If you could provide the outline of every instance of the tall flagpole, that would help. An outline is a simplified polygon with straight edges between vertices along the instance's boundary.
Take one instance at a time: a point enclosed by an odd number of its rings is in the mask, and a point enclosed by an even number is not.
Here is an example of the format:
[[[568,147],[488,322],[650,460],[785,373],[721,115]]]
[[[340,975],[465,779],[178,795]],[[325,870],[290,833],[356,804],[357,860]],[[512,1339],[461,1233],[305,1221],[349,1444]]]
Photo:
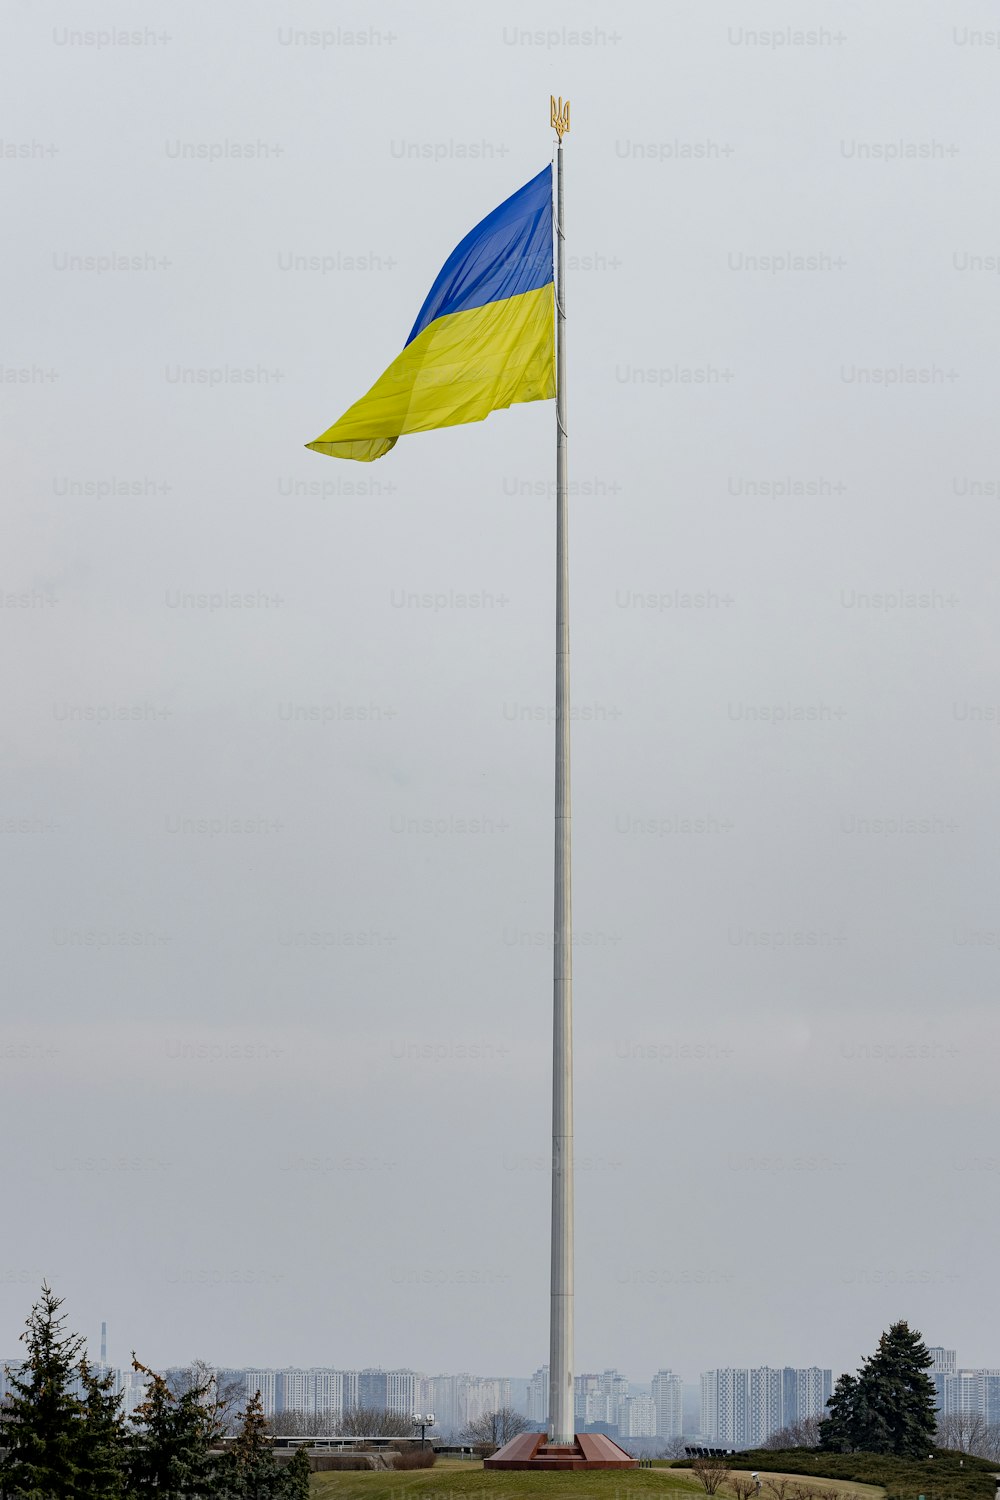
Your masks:
[[[565,344],[565,258],[563,168],[563,136],[569,129],[569,101],[551,99],[551,122],[559,137],[556,158],[556,515],[557,529],[554,934],[552,1220],[549,1391],[549,1444],[573,1444],[575,1433],[573,1358],[574,1257],[573,1252],[574,1208],[573,1146],[571,849],[570,744],[570,684],[568,568],[568,463]]]

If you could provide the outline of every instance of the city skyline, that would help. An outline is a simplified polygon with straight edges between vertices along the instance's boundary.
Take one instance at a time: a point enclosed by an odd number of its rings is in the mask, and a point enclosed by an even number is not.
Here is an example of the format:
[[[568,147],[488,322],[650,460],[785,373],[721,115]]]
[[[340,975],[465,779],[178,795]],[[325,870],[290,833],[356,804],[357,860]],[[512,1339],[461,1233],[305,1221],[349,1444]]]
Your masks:
[[[613,1367],[574,1376],[575,1412],[580,1430],[603,1430],[630,1438],[702,1438],[739,1448],[759,1446],[775,1432],[824,1415],[835,1377],[829,1367],[717,1367],[701,1372],[698,1385],[663,1367],[647,1381],[637,1381]],[[209,1365],[223,1385],[236,1380],[247,1398],[259,1390],[265,1414],[337,1415],[358,1407],[387,1410],[408,1418],[415,1409],[434,1413],[437,1430],[455,1432],[489,1412],[511,1405],[534,1423],[543,1423],[548,1384],[548,1366],[539,1366],[530,1378],[513,1375],[481,1375],[468,1372],[430,1374],[409,1368],[268,1367],[259,1364],[245,1367]],[[1000,1367],[960,1366],[955,1350],[930,1345],[931,1375],[941,1416],[978,1414],[990,1423],[1000,1423]],[[130,1415],[141,1398],[146,1376],[101,1360],[96,1368],[113,1371],[124,1394],[124,1411]],[[699,1422],[684,1418],[688,1396],[699,1390]],[[167,1376],[185,1375],[188,1365],[164,1367]],[[0,1363],[0,1401],[8,1384]],[[16,1367],[16,1358],[3,1363]]]
[[[334,1364],[320,1357],[309,1361],[256,1361],[242,1362],[231,1360],[208,1361],[215,1368],[285,1370],[334,1369],[345,1372],[417,1372],[424,1378],[431,1378],[420,1364],[390,1361]],[[696,1387],[708,1369],[816,1369],[815,1361],[796,1365],[786,1358],[763,1363],[751,1361],[718,1361],[714,1366],[701,1361],[687,1370],[675,1365],[666,1366],[655,1358],[644,1362],[649,1368],[678,1376],[687,1387]],[[931,1343],[923,1330],[918,1330],[934,1361],[929,1372],[940,1394],[942,1376],[965,1370],[983,1371],[994,1368],[991,1361],[967,1359],[959,1363],[957,1349]],[[101,1363],[109,1345],[114,1346],[114,1329],[108,1320],[98,1324],[99,1333],[87,1339],[88,1357],[95,1363]],[[136,1350],[139,1357],[153,1369],[183,1369],[197,1358],[207,1358],[204,1348],[194,1348],[185,1357],[155,1360],[143,1349]],[[854,1373],[864,1357],[871,1353],[884,1329],[880,1327],[872,1336],[867,1346],[841,1367],[829,1361],[821,1367],[832,1370],[834,1382],[840,1373]],[[579,1375],[588,1369],[603,1371],[614,1370],[618,1367],[600,1359],[580,1362]],[[16,1349],[24,1320],[12,1336],[6,1335],[7,1349]],[[530,1381],[533,1376],[514,1374],[479,1378],[500,1378]],[[548,1368],[547,1362],[535,1362],[534,1375]],[[468,1374],[472,1363],[468,1361],[463,1369],[454,1374]],[[135,1347],[135,1340],[125,1339],[129,1348]],[[123,1368],[112,1358],[109,1365]],[[0,1331],[0,1350],[5,1336]]]

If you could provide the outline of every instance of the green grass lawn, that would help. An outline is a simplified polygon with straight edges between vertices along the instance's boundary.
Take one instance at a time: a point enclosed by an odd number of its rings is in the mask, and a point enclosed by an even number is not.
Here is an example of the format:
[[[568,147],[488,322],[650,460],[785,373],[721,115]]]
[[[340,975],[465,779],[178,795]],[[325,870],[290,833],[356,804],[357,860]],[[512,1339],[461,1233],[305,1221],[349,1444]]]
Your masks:
[[[642,1500],[649,1495],[670,1496],[672,1500],[705,1500],[705,1490],[688,1468],[680,1466],[588,1473],[569,1471],[535,1474],[522,1471],[485,1471],[480,1462],[444,1458],[432,1470],[328,1473],[313,1476],[311,1494],[317,1500],[519,1500],[523,1497],[545,1496],[547,1500]],[[935,1500],[994,1500],[993,1466],[982,1460],[939,1453],[933,1462],[896,1459],[870,1455],[832,1455],[802,1450],[779,1454],[755,1454],[741,1457],[738,1473],[758,1468],[761,1478],[791,1476],[815,1491],[817,1500],[826,1492],[830,1500]],[[723,1484],[715,1500],[733,1500],[731,1488]],[[761,1500],[774,1500],[765,1485]]]
[[[397,1472],[347,1472],[313,1475],[311,1494],[318,1500],[518,1500],[524,1496],[545,1496],[549,1500],[640,1500],[647,1495],[676,1496],[678,1500],[692,1500],[696,1496],[704,1496],[703,1486],[689,1475],[669,1469],[606,1471],[588,1474],[570,1471],[536,1474],[520,1471],[485,1471],[480,1463],[456,1461],[438,1463],[433,1469]]]

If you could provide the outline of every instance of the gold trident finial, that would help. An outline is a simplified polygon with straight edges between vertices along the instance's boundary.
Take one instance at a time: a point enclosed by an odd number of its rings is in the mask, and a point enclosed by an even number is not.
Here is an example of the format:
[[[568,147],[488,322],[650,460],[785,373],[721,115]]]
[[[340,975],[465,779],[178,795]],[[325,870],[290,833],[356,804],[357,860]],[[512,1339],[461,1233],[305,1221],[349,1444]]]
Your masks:
[[[561,144],[564,134],[570,131],[570,103],[568,99],[564,102],[561,96],[557,101],[554,96],[550,96],[550,124],[556,131]]]

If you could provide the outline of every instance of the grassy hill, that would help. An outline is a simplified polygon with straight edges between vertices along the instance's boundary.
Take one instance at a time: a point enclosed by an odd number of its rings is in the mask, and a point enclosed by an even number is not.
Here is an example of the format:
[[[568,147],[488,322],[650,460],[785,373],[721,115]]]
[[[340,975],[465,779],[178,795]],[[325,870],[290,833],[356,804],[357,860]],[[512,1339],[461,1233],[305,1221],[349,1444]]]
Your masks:
[[[645,1500],[646,1495],[681,1500],[704,1500],[705,1492],[684,1461],[623,1472],[529,1474],[522,1471],[484,1471],[480,1463],[446,1459],[430,1470],[393,1472],[347,1472],[313,1475],[311,1495],[316,1500],[517,1500],[538,1495],[550,1500]],[[878,1455],[834,1455],[800,1449],[783,1452],[761,1451],[734,1456],[733,1470],[758,1470],[762,1478],[784,1476],[792,1478],[787,1500],[798,1500],[792,1493],[797,1480],[804,1489],[814,1480],[815,1500],[919,1500],[994,1500],[996,1465],[965,1455],[938,1453],[933,1460],[913,1461]],[[724,1485],[715,1500],[732,1500],[731,1491]],[[774,1500],[766,1487],[761,1500]]]
[[[910,1460],[875,1454],[829,1454],[807,1449],[794,1449],[781,1452],[759,1450],[734,1456],[733,1467],[799,1476],[823,1476],[844,1482],[844,1486],[861,1484],[878,1485],[884,1490],[888,1500],[917,1500],[921,1495],[927,1500],[994,1500],[996,1488],[993,1476],[999,1467],[989,1461],[961,1454],[937,1450],[933,1459]]]
[[[316,1500],[516,1500],[535,1495],[551,1500],[645,1500],[646,1495],[683,1500],[705,1499],[702,1485],[690,1476],[667,1469],[610,1471],[586,1474],[570,1472],[534,1474],[518,1471],[485,1471],[480,1463],[440,1463],[430,1470],[390,1472],[337,1472],[313,1476],[311,1495]]]

